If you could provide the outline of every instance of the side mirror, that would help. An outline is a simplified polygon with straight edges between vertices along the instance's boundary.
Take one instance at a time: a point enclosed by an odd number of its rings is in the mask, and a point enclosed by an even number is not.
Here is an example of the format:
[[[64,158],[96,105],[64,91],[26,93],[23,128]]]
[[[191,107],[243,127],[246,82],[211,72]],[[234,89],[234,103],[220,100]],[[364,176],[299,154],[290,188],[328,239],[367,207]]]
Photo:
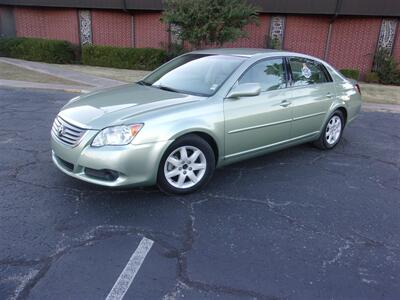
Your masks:
[[[228,93],[227,98],[233,98],[248,97],[255,96],[259,95],[261,91],[261,87],[259,83],[242,83],[244,84],[239,84],[236,86]]]

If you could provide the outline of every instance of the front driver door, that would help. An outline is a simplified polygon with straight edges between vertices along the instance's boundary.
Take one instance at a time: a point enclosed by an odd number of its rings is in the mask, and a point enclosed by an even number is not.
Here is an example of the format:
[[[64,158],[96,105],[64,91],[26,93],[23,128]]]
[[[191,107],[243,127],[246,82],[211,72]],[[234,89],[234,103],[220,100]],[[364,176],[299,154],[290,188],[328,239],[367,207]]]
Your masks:
[[[287,88],[287,81],[286,70],[283,58],[272,58],[262,60],[249,67],[236,84],[249,83],[259,83],[262,89],[260,95],[249,97],[244,97],[233,99],[228,98],[224,100],[225,132],[225,158],[231,158],[265,149],[284,142],[290,138],[292,111],[290,104],[290,92]]]

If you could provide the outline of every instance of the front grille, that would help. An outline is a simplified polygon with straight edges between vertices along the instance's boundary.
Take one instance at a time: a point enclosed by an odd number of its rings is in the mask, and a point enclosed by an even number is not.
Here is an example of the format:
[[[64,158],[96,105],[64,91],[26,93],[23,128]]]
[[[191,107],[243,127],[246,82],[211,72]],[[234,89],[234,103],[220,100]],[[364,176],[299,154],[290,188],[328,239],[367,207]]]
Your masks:
[[[86,131],[86,130],[77,126],[73,125],[70,123],[61,118],[62,117],[57,116],[53,123],[52,132],[53,134],[59,141],[72,147],[78,145],[82,137]]]

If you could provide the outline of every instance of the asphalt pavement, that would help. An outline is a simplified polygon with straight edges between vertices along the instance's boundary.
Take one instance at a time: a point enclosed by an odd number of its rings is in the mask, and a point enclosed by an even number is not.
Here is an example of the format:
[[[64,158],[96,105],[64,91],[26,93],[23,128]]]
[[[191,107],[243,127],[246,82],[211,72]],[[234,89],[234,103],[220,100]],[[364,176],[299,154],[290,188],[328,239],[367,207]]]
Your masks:
[[[0,299],[106,299],[114,286],[125,287],[125,299],[400,299],[400,113],[364,112],[345,130],[342,142],[332,151],[323,152],[309,145],[299,146],[236,164],[217,170],[213,179],[201,192],[183,197],[166,196],[154,188],[113,190],[95,186],[67,177],[53,166],[50,156],[49,136],[53,119],[63,104],[75,95],[63,92],[0,88]],[[144,252],[141,246],[145,240],[152,242]],[[125,285],[123,279],[130,277],[132,283]]]

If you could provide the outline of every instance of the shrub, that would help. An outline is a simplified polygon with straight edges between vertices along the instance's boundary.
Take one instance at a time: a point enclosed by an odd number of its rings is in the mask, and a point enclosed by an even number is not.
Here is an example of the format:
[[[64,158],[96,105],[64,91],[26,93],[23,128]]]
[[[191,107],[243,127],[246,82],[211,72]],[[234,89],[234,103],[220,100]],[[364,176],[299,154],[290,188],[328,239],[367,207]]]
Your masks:
[[[359,79],[360,74],[359,70],[353,69],[341,69],[340,72],[347,78],[357,80]]]
[[[179,40],[186,41],[196,48],[203,46],[212,45],[222,46],[225,42],[232,42],[241,37],[246,37],[247,33],[245,29],[246,25],[259,23],[257,12],[258,8],[244,0],[181,0],[164,0],[165,9],[162,15],[162,21],[169,25],[169,31],[177,36]]]
[[[379,77],[378,73],[374,72],[368,72],[367,74],[366,72],[365,78],[365,82],[370,83],[379,83]]]
[[[374,71],[379,75],[379,81],[384,84],[389,84],[400,85],[400,70],[398,69],[398,65],[395,60],[393,56],[392,57],[387,49],[382,48],[376,52],[374,59]]]
[[[267,49],[282,49],[282,46],[280,40],[276,37],[272,37],[269,35],[268,34],[265,38],[266,42],[265,44]]]
[[[170,60],[187,52],[187,51],[182,44],[183,43],[161,43],[161,45],[166,52],[166,59],[169,60]]]
[[[50,63],[71,63],[75,61],[76,55],[76,47],[66,41],[52,40],[33,38],[0,38],[0,55],[9,57]]]
[[[159,66],[167,60],[167,55],[166,50],[150,48],[120,48],[108,46],[84,46],[82,49],[82,63],[87,65],[109,67],[142,70],[152,70]]]

